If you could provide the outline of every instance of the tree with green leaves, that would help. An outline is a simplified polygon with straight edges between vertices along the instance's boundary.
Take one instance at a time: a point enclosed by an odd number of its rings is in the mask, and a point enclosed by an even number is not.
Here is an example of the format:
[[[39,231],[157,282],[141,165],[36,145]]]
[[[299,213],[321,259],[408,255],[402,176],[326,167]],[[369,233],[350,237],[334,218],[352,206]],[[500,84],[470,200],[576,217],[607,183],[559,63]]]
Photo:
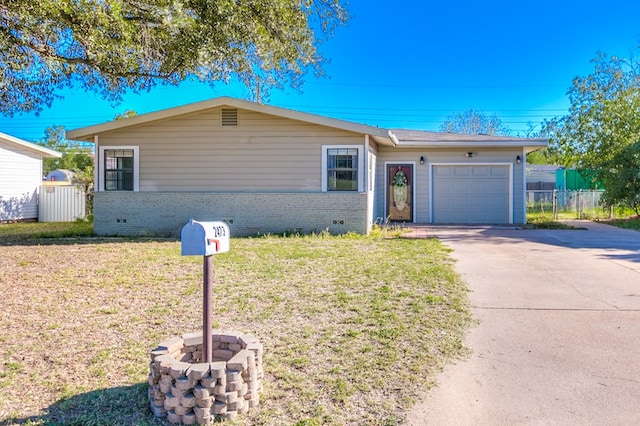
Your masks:
[[[600,54],[594,59],[595,69],[592,74],[574,78],[572,86],[568,92],[571,105],[568,115],[549,122],[551,142],[556,146],[563,156],[565,165],[588,171],[593,180],[599,182],[605,190],[604,202],[609,206],[620,204],[633,208],[638,213],[640,188],[640,179],[636,176],[640,168],[640,157],[637,152],[640,142],[640,65],[633,54],[628,58],[610,57],[605,54]]]
[[[464,134],[505,135],[509,135],[511,131],[508,127],[503,124],[502,120],[495,115],[490,116],[483,112],[470,109],[462,112],[458,112],[448,116],[445,121],[440,127],[440,131],[447,132]]]
[[[608,170],[608,176],[606,190],[601,199],[605,205],[612,206],[621,204],[630,208],[634,211],[637,216],[640,216],[640,141],[626,146],[613,156],[610,161],[606,166]]]
[[[62,153],[62,158],[43,158],[43,171],[45,175],[54,170],[58,169],[62,169],[74,171],[82,183],[90,184],[93,180],[93,161],[91,148],[80,144],[76,142],[67,140],[65,135],[66,131],[64,126],[56,125],[48,127],[45,131],[45,136],[39,143],[42,145]]]
[[[114,120],[119,120],[134,117],[138,115],[138,113],[134,110],[129,109],[127,110],[126,110],[122,113],[116,113]]]
[[[544,148],[528,153],[526,157],[527,164],[548,165],[561,165],[563,161],[557,147],[552,144]],[[553,128],[546,119],[539,125],[535,125],[531,122],[527,122],[527,128],[523,133],[518,135],[526,138],[543,139],[549,139],[549,133]]]
[[[187,79],[195,79],[213,84],[220,81],[229,82],[233,76],[252,89],[285,86],[299,87],[303,76],[310,70],[322,75],[323,58],[316,47],[320,41],[332,35],[335,28],[346,23],[349,13],[339,0],[76,0],[0,0],[0,112],[9,115],[19,112],[39,111],[52,104],[58,90],[65,87],[74,87],[97,92],[107,99],[117,102],[126,90],[143,91],[162,83],[175,85]]]

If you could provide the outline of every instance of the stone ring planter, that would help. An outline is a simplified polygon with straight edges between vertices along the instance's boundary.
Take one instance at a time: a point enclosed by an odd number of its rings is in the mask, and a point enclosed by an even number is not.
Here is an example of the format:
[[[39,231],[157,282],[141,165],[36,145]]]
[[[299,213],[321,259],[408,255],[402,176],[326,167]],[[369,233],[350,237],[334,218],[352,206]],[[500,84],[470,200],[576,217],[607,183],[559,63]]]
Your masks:
[[[263,377],[262,362],[263,346],[254,336],[233,331],[222,332],[213,330],[213,363],[202,363],[202,333],[192,333],[170,339],[159,344],[151,353],[151,359],[149,379],[149,400],[155,417],[166,418],[170,423],[191,425],[195,424],[208,425],[216,420],[233,419],[259,405],[259,394],[262,390],[262,381]]]

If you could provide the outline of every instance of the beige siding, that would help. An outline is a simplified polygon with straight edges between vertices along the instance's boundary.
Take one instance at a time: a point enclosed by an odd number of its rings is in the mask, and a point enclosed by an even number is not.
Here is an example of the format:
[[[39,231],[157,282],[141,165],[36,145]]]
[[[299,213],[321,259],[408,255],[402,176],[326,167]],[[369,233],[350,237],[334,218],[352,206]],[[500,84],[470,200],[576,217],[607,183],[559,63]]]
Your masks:
[[[321,190],[321,146],[327,144],[364,145],[364,136],[352,133],[245,110],[239,110],[238,127],[220,126],[220,108],[103,134],[99,138],[99,146],[140,146],[140,191],[219,191],[223,192],[272,191],[300,192]]]
[[[500,149],[480,148],[468,149],[396,149],[385,147],[379,147],[377,163],[376,198],[374,215],[378,217],[385,217],[385,176],[386,170],[385,163],[393,162],[394,163],[411,162],[415,163],[415,183],[414,193],[415,215],[414,222],[419,223],[430,223],[429,186],[429,171],[431,163],[452,163],[469,164],[492,163],[513,163],[513,223],[524,223],[525,219],[524,206],[524,182],[523,173],[524,161],[520,164],[515,163],[516,156],[519,155],[524,159],[521,148]],[[477,155],[468,159],[464,154],[469,151],[473,151]],[[422,155],[425,159],[425,165],[420,165],[419,160]]]

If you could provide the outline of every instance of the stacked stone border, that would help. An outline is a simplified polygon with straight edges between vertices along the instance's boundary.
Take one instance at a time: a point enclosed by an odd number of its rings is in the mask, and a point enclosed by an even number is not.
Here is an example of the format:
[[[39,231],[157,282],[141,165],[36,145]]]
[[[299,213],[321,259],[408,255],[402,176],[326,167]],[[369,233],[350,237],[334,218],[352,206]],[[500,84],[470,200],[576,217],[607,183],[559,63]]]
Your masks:
[[[152,411],[156,417],[165,418],[171,423],[190,425],[209,425],[218,420],[235,419],[238,415],[247,413],[250,408],[259,406],[259,394],[262,390],[263,371],[262,366],[263,346],[255,336],[235,331],[213,331],[213,363],[203,363],[202,332],[189,333],[179,337],[174,337],[162,342],[150,353],[151,359],[149,379],[149,398]]]

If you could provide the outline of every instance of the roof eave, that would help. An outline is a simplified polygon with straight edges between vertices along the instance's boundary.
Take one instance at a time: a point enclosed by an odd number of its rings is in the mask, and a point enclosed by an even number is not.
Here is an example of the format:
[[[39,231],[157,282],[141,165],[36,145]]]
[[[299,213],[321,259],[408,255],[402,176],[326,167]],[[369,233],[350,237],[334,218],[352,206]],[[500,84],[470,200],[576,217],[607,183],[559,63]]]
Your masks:
[[[471,147],[484,148],[494,148],[498,147],[503,148],[511,147],[516,148],[531,148],[534,150],[546,147],[549,143],[544,140],[529,140],[513,141],[480,141],[480,142],[464,141],[398,141],[397,147],[409,147],[413,148],[417,147],[432,148],[467,148]]]
[[[61,158],[63,154],[40,145],[20,139],[10,135],[0,132],[0,139],[1,139],[8,143],[19,146],[30,151],[35,152],[39,154],[44,157]]]

